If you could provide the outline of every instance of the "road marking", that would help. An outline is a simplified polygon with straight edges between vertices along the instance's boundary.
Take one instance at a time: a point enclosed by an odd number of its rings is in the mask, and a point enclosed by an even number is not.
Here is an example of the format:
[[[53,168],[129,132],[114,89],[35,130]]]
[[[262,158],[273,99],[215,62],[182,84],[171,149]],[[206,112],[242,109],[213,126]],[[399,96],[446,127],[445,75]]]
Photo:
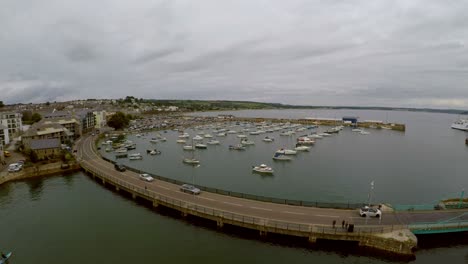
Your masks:
[[[282,211],[285,213],[292,214],[301,215],[305,215],[305,213],[294,212],[288,211]]]
[[[223,203],[236,206],[243,206],[240,204],[232,203],[228,202],[223,202]]]
[[[272,209],[263,208],[257,207],[251,207],[249,208],[255,209],[267,211],[272,211]]]
[[[211,201],[216,201],[213,199],[199,196],[198,198],[201,199],[203,199]]]
[[[326,215],[316,215],[314,216],[323,217],[338,218],[338,216]]]

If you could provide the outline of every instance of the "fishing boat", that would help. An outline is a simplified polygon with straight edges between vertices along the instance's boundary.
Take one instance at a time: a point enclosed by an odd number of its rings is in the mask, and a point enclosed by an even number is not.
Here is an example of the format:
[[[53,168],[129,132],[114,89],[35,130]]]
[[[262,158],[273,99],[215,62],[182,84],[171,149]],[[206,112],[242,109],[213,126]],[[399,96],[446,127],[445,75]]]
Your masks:
[[[315,141],[306,136],[302,136],[297,139],[297,143],[303,145],[311,145],[315,143]]]
[[[262,164],[259,166],[253,166],[252,169],[254,172],[268,174],[273,174],[274,172],[274,170],[270,167],[266,166],[268,165]]]
[[[12,254],[12,252],[7,252],[9,253],[3,254],[2,255],[0,259],[0,264],[7,264],[9,259],[11,258]]]

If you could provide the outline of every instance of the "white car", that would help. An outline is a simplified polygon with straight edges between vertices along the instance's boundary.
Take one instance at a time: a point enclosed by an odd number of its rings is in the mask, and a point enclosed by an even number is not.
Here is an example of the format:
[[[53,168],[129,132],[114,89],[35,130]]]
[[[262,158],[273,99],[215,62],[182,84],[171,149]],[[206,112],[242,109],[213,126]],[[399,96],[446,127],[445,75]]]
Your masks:
[[[23,166],[22,164],[17,163],[13,163],[9,165],[8,170],[10,172],[17,172],[21,170]]]
[[[140,179],[144,181],[151,182],[155,179],[148,174],[146,173],[142,173],[144,174],[140,174],[139,177]]]
[[[360,216],[363,217],[369,216],[370,217],[377,217],[377,218],[381,217],[382,213],[379,209],[370,207],[369,206],[365,206],[361,208],[360,207],[359,212]]]

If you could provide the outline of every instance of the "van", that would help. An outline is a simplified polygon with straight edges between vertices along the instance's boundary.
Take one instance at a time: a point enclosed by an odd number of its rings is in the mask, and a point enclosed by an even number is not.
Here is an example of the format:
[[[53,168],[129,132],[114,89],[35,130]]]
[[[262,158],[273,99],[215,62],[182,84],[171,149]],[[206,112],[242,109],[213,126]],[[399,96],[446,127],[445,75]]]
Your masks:
[[[117,171],[123,172],[126,171],[126,167],[122,164],[120,163],[116,163],[115,162],[114,167]]]

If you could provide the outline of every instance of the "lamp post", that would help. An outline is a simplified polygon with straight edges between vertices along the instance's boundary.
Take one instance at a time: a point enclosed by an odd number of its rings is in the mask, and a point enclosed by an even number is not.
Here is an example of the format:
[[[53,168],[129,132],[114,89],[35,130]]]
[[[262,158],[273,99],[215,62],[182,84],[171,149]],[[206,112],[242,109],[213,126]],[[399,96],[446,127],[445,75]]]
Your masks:
[[[463,202],[464,192],[464,187],[461,192],[460,200],[458,205],[458,209],[459,207],[460,209]]]

